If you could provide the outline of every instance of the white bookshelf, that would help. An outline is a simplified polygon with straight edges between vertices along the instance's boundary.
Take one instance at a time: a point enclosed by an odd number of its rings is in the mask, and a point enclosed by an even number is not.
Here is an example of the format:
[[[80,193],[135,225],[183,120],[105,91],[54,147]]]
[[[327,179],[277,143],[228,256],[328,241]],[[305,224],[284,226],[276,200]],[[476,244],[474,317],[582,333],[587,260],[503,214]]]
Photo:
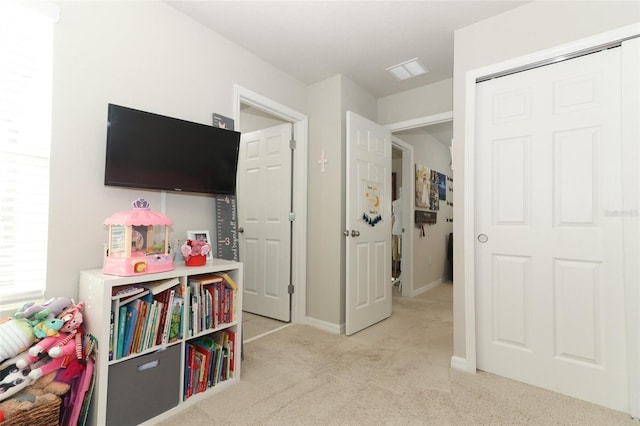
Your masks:
[[[195,267],[177,266],[174,270],[160,273],[123,277],[103,274],[101,269],[80,271],[79,294],[80,300],[84,301],[84,330],[98,339],[95,367],[95,384],[88,421],[88,425],[137,424],[167,417],[187,405],[224,389],[240,380],[241,366],[241,342],[243,267],[242,263],[218,259],[214,259],[203,266]],[[114,308],[112,288],[175,278],[183,289],[189,287],[189,277],[217,272],[226,272],[238,286],[234,296],[235,307],[232,321],[190,335],[189,313],[191,309],[189,297],[185,297],[182,318],[182,336],[176,342],[153,346],[139,352],[118,359],[114,354],[110,360],[110,342],[112,330],[111,313]],[[235,369],[233,376],[184,400],[186,357],[186,346],[191,340],[229,330],[235,331],[234,363]],[[116,323],[119,316],[114,312]]]

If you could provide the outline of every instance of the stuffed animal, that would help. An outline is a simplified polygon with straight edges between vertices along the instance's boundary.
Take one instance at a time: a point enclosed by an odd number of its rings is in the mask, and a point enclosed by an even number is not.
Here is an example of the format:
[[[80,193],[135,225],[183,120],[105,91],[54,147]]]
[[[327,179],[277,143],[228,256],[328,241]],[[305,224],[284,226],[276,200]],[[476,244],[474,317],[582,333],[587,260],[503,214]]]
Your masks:
[[[187,240],[181,247],[181,252],[186,261],[191,256],[195,256],[199,255],[206,256],[211,250],[211,245],[204,240],[200,239],[196,240]]]
[[[22,367],[17,366],[18,361],[22,358],[23,354],[19,354],[4,363],[2,369],[0,372],[0,402],[14,395],[26,387],[32,384],[35,380],[28,376],[32,368],[37,368],[44,364],[44,360],[37,361],[33,364]]]
[[[63,319],[55,318],[51,319],[46,319],[40,322],[33,327],[33,332],[37,338],[41,339],[46,337],[57,336],[59,335],[58,331],[61,329],[65,322]]]
[[[23,318],[7,318],[0,321],[0,367],[7,360],[12,358],[28,349],[37,339],[33,332],[32,327],[29,321]]]
[[[60,314],[60,319],[64,320],[64,325],[60,328],[58,336],[53,336],[47,337],[31,347],[27,352],[27,355],[18,360],[16,364],[19,368],[23,368],[36,362],[48,354],[51,360],[43,365],[36,368],[32,368],[28,375],[33,381],[50,372],[67,366],[75,355],[76,359],[82,359],[81,325],[83,320],[81,310],[83,306],[83,302],[79,302],[76,306]]]
[[[60,297],[56,298],[52,298],[40,305],[36,305],[33,301],[22,306],[19,310],[14,313],[14,318],[22,318],[33,321],[34,320],[40,320],[46,318],[54,318],[64,311],[66,309],[73,306],[73,302],[71,299],[64,297]]]

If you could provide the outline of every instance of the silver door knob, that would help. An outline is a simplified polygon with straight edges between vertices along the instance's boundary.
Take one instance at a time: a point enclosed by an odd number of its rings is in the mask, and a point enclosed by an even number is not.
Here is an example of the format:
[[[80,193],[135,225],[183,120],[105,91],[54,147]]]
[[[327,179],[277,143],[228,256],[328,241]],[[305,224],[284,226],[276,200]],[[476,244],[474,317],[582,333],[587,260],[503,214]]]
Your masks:
[[[243,227],[239,227],[238,230],[239,233],[243,233],[244,232],[244,228]]]
[[[488,240],[488,236],[485,234],[479,234],[477,238],[480,243],[486,243]]]
[[[360,232],[355,230],[352,230],[351,232],[351,236],[353,237],[357,237],[360,236]]]
[[[344,232],[343,230],[343,234],[345,237],[349,237],[350,233],[349,234],[349,230],[345,230]]]

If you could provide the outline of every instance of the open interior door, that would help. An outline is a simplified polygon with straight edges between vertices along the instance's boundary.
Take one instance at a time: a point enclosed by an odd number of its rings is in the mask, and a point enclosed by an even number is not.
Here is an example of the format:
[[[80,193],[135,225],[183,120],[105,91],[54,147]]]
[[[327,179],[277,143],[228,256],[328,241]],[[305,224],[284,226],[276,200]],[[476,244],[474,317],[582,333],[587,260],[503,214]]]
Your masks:
[[[351,335],[390,316],[392,304],[391,253],[391,131],[352,112],[347,112],[346,207],[346,334]]]
[[[238,170],[238,206],[240,258],[244,265],[243,310],[282,321],[290,322],[290,296],[288,290],[290,282],[290,266],[291,252],[290,243],[291,223],[289,219],[291,201],[291,152],[290,143],[292,132],[292,124],[286,123],[281,125],[241,135]]]

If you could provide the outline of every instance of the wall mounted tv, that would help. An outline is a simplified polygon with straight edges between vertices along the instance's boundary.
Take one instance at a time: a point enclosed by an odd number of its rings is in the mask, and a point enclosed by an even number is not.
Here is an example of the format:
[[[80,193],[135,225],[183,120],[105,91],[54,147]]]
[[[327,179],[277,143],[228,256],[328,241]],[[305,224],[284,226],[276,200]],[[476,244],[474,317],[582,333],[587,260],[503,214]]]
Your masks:
[[[108,104],[108,113],[105,176],[104,185],[149,189],[216,194],[235,194],[236,176],[239,149],[240,133],[233,131],[146,112],[112,104]]]

